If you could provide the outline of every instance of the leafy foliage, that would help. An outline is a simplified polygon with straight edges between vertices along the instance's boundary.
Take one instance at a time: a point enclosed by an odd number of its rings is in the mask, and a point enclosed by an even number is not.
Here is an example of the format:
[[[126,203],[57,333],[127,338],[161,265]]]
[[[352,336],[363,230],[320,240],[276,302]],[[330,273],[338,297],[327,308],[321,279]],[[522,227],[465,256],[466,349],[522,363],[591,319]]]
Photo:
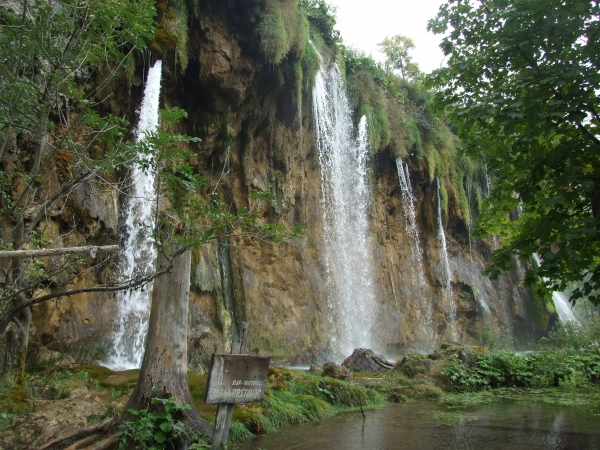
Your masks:
[[[335,29],[336,22],[335,11],[323,0],[299,0],[298,5],[307,17],[309,22],[316,28],[328,46],[333,46],[341,40],[339,31]]]
[[[119,429],[119,448],[124,449],[130,443],[135,443],[136,447],[143,450],[158,450],[170,448],[169,444],[175,441],[183,439],[190,439],[193,443],[190,449],[198,450],[211,448],[210,444],[201,436],[187,428],[183,422],[179,420],[179,412],[194,408],[190,405],[180,405],[176,398],[172,397],[167,399],[151,398],[151,405],[159,405],[140,410],[130,409],[129,412],[137,416],[137,420],[122,423]]]
[[[495,276],[511,268],[512,255],[527,261],[535,251],[544,259],[541,268],[530,266],[527,277],[528,284],[536,284],[541,294],[564,289],[569,281],[584,280],[582,287],[574,291],[572,301],[585,295],[595,302],[600,302],[597,290],[600,283],[600,221],[599,158],[600,140],[598,136],[600,99],[598,95],[600,50],[598,46],[600,5],[594,1],[564,2],[557,0],[495,0],[475,3],[465,0],[451,0],[428,25],[431,30],[447,34],[441,46],[448,57],[448,66],[435,72],[431,82],[439,88],[436,102],[447,110],[470,155],[484,159],[496,182],[479,221],[479,232],[501,235],[502,248],[495,252],[489,274]],[[524,210],[522,216],[512,222],[508,216],[520,204]]]
[[[391,37],[386,36],[384,40],[378,45],[387,58],[386,63],[386,69],[393,71],[399,71],[403,79],[417,79],[420,75],[420,71],[417,64],[413,62],[410,53],[415,47],[413,40],[405,36],[398,35]]]
[[[558,387],[567,390],[577,389],[600,383],[600,326],[598,321],[591,323],[589,327],[580,327],[569,325],[558,327],[550,333],[548,338],[541,340],[541,351],[520,355],[504,351],[482,354],[470,365],[454,355],[441,373],[456,391],[475,391],[488,388],[509,387],[543,388]],[[483,337],[488,343],[488,348],[493,351],[493,346],[489,344],[490,339],[488,335]]]

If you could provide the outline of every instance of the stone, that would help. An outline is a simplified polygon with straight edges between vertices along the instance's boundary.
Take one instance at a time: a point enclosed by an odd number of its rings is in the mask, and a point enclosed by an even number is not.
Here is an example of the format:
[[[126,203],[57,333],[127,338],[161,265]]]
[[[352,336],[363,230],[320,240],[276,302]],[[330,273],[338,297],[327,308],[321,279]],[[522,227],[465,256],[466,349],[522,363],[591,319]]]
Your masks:
[[[59,400],[35,400],[32,413],[11,423],[0,435],[0,448],[7,450],[22,450],[36,448],[55,438],[73,431],[89,426],[88,417],[103,417],[108,413],[107,405],[85,388],[80,388],[70,392],[67,398]]]
[[[309,370],[310,374],[311,373],[321,374],[323,371],[323,366],[322,366],[315,364],[311,364]]]
[[[392,364],[391,366],[384,357],[377,355],[371,349],[356,348],[353,353],[342,362],[342,366],[343,366],[354,372],[358,372],[379,373],[384,372],[392,368]]]
[[[66,370],[71,368],[75,364],[75,360],[71,356],[55,351],[50,350],[42,345],[37,354],[35,362],[40,365],[44,364],[52,367],[53,370]]]
[[[414,378],[420,375],[425,375],[429,373],[431,368],[431,361],[427,359],[415,357],[405,357],[399,362],[395,365],[393,369],[405,375],[410,378]]]
[[[333,378],[345,380],[353,377],[352,372],[346,367],[338,365],[333,362],[329,361],[324,364],[322,373],[320,374],[323,376],[327,376]]]

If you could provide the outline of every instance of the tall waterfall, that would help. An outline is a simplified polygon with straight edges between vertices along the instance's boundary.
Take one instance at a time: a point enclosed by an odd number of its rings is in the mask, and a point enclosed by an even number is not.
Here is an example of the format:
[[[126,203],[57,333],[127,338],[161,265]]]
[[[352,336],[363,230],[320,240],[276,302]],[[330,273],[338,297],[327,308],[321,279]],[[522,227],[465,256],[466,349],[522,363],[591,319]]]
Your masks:
[[[157,252],[155,248],[154,241],[150,235],[155,225],[155,175],[151,170],[144,172],[136,164],[132,169],[131,178],[132,182],[131,197],[127,209],[128,213],[124,228],[125,244],[120,265],[120,272],[123,279],[127,280],[139,275],[154,272]],[[139,289],[121,291],[117,295],[120,322],[114,336],[114,352],[109,361],[109,367],[126,369],[140,367],[144,351],[144,342],[147,331],[151,302],[152,282]],[[139,120],[136,136],[137,141],[144,139],[145,133],[154,131],[159,123],[159,100],[161,85],[162,63],[159,59],[149,70],[142,101],[139,111]]]
[[[440,181],[438,177],[437,182],[437,202],[438,224],[438,235],[442,251],[441,258],[444,265],[445,273],[445,290],[450,307],[449,316],[450,333],[452,338],[456,340],[458,339],[456,328],[456,303],[454,299],[452,285],[452,276],[449,261],[445,233],[443,223],[441,202],[440,195]]]
[[[321,189],[326,261],[330,286],[329,305],[329,320],[334,331],[332,338],[333,350],[347,356],[357,347],[374,347],[373,322],[376,296],[374,292],[373,271],[368,233],[369,228],[368,211],[370,194],[367,179],[367,168],[368,146],[366,117],[361,117],[358,138],[354,139],[350,105],[344,87],[344,82],[338,67],[334,67],[328,70],[322,67],[316,78],[313,93],[313,112],[317,137],[318,156],[321,170]]]
[[[423,291],[426,287],[423,265],[423,252],[421,248],[418,228],[416,218],[416,213],[414,201],[414,197],[410,180],[410,175],[408,165],[403,162],[401,158],[397,158],[396,163],[399,177],[399,181],[404,207],[404,215],[407,233],[409,234],[411,241],[411,259],[414,276],[411,278],[418,283]]]

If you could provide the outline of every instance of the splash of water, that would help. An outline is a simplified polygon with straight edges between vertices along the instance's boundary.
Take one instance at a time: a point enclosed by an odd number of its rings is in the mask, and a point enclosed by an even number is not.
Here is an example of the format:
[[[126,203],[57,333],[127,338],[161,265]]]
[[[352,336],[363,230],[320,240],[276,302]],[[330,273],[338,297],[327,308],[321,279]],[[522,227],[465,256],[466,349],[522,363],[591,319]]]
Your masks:
[[[552,297],[554,305],[560,320],[563,324],[570,323],[575,324],[573,325],[581,326],[581,324],[573,312],[569,305],[568,297],[565,293],[556,291],[552,293]],[[533,257],[538,266],[541,267],[542,261],[541,257],[537,253],[533,253]],[[544,281],[548,281],[548,278],[544,277]]]
[[[350,106],[344,87],[344,82],[338,67],[327,70],[323,66],[316,77],[313,92],[313,112],[315,123],[321,178],[322,209],[323,213],[326,263],[330,290],[329,303],[329,322],[335,330],[332,338],[333,350],[348,356],[355,347],[374,347],[373,324],[375,298],[373,276],[373,266],[370,253],[368,212],[370,193],[367,181],[368,138],[366,117],[362,117],[359,127],[358,138],[354,140]]]
[[[156,250],[154,240],[149,236],[155,225],[154,213],[155,189],[155,174],[148,170],[144,171],[136,164],[131,173],[132,189],[124,231],[125,243],[120,265],[121,277],[126,280],[145,274],[149,274],[155,271]],[[133,290],[121,291],[117,294],[119,309],[119,320],[118,327],[114,335],[113,346],[114,353],[108,363],[109,367],[127,369],[141,367],[144,350],[144,343],[147,331],[151,305],[150,296],[153,284],[149,283],[141,288]],[[143,140],[146,133],[154,131],[159,123],[159,101],[161,82],[162,63],[159,59],[149,70],[142,101],[139,111],[139,120],[136,136],[137,141]]]
[[[445,274],[445,290],[447,298],[449,302],[450,308],[448,319],[449,319],[450,331],[451,337],[455,340],[459,339],[456,329],[456,319],[457,309],[453,294],[452,282],[452,278],[447,249],[447,245],[443,223],[440,195],[440,182],[437,178],[437,198],[438,232],[438,237],[440,241],[441,249],[441,258],[444,266]]]
[[[417,281],[421,288],[421,290],[425,290],[426,286],[423,265],[423,252],[420,245],[420,241],[418,227],[416,219],[416,210],[414,202],[414,197],[410,180],[410,176],[408,164],[404,163],[401,158],[397,158],[396,162],[404,208],[403,207],[406,230],[411,239],[411,259],[413,269],[415,269],[416,279],[413,276],[413,282]]]

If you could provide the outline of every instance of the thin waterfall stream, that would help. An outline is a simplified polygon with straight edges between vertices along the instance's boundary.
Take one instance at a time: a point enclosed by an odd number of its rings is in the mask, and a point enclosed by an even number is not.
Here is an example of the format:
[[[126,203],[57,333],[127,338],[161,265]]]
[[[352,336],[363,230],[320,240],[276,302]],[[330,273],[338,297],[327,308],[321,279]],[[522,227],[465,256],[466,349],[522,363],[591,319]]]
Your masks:
[[[570,323],[574,325],[581,326],[580,322],[575,315],[570,307],[567,295],[563,292],[556,291],[552,293],[552,297],[555,308],[561,322],[564,324]],[[533,257],[539,268],[542,263],[542,259],[537,253],[533,253]],[[544,278],[544,282],[548,280],[548,278]]]
[[[317,139],[318,158],[321,170],[321,190],[326,262],[330,290],[328,319],[333,329],[332,344],[334,353],[347,356],[357,347],[374,348],[374,313],[376,297],[374,289],[373,266],[368,235],[369,227],[368,213],[370,193],[367,181],[367,159],[369,154],[366,116],[361,118],[357,138],[353,137],[352,111],[345,91],[343,79],[338,66],[328,69],[322,67],[316,77],[313,93],[313,109]]]
[[[449,304],[449,316],[448,316],[451,338],[458,341],[458,336],[456,328],[456,317],[457,309],[453,294],[452,283],[452,276],[449,262],[446,239],[444,230],[440,194],[440,181],[438,177],[437,181],[437,197],[438,235],[442,251],[441,256],[445,271],[445,291]]]
[[[411,260],[415,275],[412,281],[418,283],[422,290],[425,290],[426,286],[423,264],[423,252],[420,244],[420,240],[416,216],[414,197],[410,180],[410,176],[408,164],[404,163],[401,158],[397,158],[396,162],[399,179],[399,184],[404,205],[404,214],[406,230],[411,240]]]
[[[155,174],[150,170],[144,171],[137,165],[133,165],[131,172],[132,187],[130,200],[127,207],[128,215],[125,221],[123,234],[125,239],[124,248],[121,257],[120,269],[121,277],[125,280],[144,274],[149,274],[155,271],[155,262],[157,254],[154,241],[151,235],[155,225]],[[117,297],[119,311],[117,328],[113,338],[113,352],[107,365],[112,368],[127,369],[140,367],[142,361],[150,311],[153,282],[140,288],[118,292]],[[139,121],[136,133],[136,141],[144,139],[146,133],[153,132],[159,124],[159,106],[161,83],[162,62],[158,60],[149,70],[139,113]]]

